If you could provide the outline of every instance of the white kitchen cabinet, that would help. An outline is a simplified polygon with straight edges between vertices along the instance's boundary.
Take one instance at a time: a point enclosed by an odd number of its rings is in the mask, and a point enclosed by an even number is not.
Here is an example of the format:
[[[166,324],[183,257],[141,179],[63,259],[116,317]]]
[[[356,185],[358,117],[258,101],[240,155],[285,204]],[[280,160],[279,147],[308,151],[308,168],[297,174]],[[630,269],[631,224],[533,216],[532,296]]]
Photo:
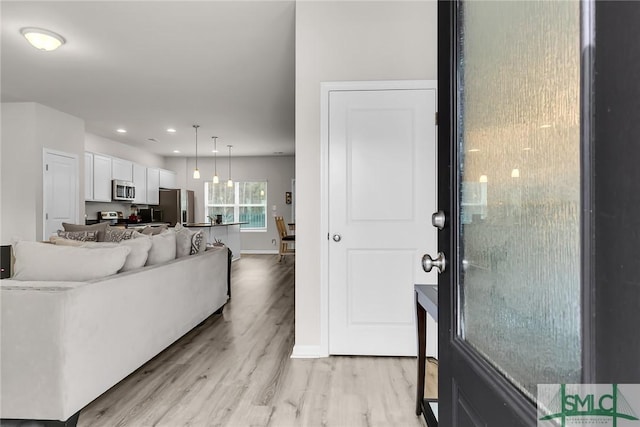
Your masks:
[[[147,204],[147,170],[146,166],[141,165],[133,163],[133,182],[135,185],[135,196],[134,203],[143,204]]]
[[[112,158],[112,179],[121,180],[131,182],[133,181],[133,162],[117,158]]]
[[[97,201],[112,202],[111,192],[112,194],[112,159],[113,158],[93,153],[93,201]]]
[[[94,177],[93,166],[93,153],[84,153],[84,162],[85,192],[85,201],[93,201],[93,182]]]
[[[150,205],[157,205],[159,202],[160,174],[160,170],[156,168],[147,168],[147,199],[146,203]]]
[[[177,180],[176,175],[177,177],[177,173],[169,170],[159,169],[159,184],[160,188],[164,188],[175,189]]]

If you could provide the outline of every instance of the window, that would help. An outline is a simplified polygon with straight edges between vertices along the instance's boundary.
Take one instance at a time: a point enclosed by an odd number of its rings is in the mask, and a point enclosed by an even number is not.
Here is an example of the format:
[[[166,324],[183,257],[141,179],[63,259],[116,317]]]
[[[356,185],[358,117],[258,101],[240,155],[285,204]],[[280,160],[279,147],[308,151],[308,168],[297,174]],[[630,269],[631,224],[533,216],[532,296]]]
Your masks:
[[[267,181],[255,181],[253,182],[234,182],[233,187],[228,187],[225,182],[214,184],[211,182],[205,182],[205,215],[214,218],[218,215],[222,215],[223,223],[230,222],[248,222],[239,226],[243,230],[267,230],[266,218],[267,210]]]

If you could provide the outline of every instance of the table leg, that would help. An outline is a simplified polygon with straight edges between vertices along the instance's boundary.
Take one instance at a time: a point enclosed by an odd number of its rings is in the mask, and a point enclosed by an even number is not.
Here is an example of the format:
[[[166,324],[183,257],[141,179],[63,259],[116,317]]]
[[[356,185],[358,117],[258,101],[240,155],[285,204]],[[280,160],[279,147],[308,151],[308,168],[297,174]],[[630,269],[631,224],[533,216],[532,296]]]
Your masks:
[[[417,293],[415,302],[417,319],[418,356],[417,377],[416,413],[416,415],[420,415],[422,412],[422,407],[424,396],[425,380],[426,358],[426,311],[418,302]]]

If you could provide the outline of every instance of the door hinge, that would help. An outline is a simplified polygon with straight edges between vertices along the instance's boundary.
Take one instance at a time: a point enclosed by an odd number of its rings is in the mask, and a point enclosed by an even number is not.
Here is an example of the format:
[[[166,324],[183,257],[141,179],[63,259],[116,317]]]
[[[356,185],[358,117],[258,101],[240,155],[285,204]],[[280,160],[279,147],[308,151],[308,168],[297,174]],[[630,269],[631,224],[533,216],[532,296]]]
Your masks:
[[[49,171],[49,166],[47,163],[45,166],[45,170],[48,171]]]
[[[437,127],[438,123],[438,112],[436,112],[435,115],[435,124]]]
[[[45,219],[48,220],[48,213],[45,214]]]

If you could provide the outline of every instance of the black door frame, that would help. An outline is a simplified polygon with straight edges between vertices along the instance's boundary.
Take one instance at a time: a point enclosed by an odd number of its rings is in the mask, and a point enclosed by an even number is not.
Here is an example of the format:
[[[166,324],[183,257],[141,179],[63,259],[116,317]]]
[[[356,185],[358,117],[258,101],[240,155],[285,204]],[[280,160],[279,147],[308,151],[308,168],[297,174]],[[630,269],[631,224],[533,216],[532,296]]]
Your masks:
[[[439,424],[455,427],[461,424],[473,423],[477,417],[472,408],[464,409],[465,397],[460,395],[456,381],[442,381],[451,378],[454,371],[465,378],[464,390],[471,389],[472,393],[481,393],[483,388],[491,388],[483,403],[499,410],[504,407],[511,408],[512,420],[502,420],[510,425],[536,425],[536,407],[530,400],[514,388],[512,384],[467,345],[457,338],[456,327],[457,309],[455,305],[458,274],[456,270],[459,228],[456,222],[449,219],[459,217],[455,188],[459,188],[458,176],[457,127],[458,72],[457,68],[458,48],[457,38],[459,1],[455,0],[438,0],[438,112],[439,118],[438,141],[438,162],[439,178],[438,189],[438,207],[445,212],[448,227],[439,233],[438,242],[439,251],[446,254],[450,267],[439,278],[439,376]],[[594,27],[596,8],[593,0],[582,0],[581,5],[581,177],[581,284],[582,324],[582,383],[593,383],[597,379],[601,382],[605,377],[595,375],[596,338],[595,291],[596,251],[594,201],[592,196],[594,189],[592,165],[595,145],[593,127],[594,86],[599,82],[594,79],[594,56],[595,44]],[[636,246],[640,258],[640,240]],[[640,94],[636,94],[636,106],[640,98]],[[640,163],[640,155],[634,159]],[[640,337],[637,345],[640,350]],[[448,312],[448,307],[454,308]]]

